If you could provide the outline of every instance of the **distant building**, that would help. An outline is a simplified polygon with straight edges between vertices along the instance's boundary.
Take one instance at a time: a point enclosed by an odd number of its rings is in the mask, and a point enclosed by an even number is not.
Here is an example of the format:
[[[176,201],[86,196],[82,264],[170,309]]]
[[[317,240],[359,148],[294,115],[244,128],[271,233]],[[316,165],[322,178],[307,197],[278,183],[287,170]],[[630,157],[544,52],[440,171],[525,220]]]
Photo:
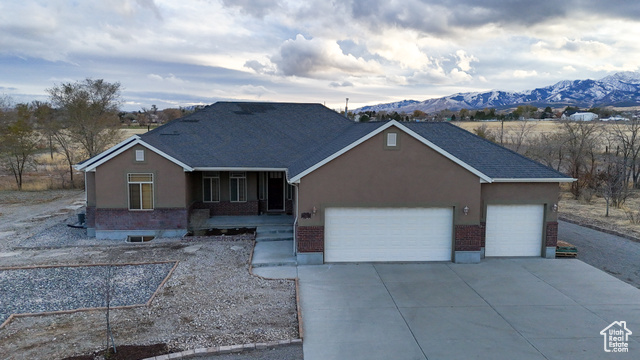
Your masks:
[[[569,116],[569,119],[575,121],[593,121],[598,119],[598,115],[594,113],[588,112],[577,112]]]

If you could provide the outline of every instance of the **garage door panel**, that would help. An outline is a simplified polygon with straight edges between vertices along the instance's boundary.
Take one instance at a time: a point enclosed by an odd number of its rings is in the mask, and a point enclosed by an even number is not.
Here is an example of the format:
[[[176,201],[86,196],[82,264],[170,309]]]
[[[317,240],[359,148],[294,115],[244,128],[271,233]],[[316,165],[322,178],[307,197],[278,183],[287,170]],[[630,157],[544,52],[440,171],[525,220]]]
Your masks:
[[[485,256],[491,257],[494,256],[541,256],[544,214],[544,205],[487,205],[485,248]]]
[[[451,252],[453,212],[451,208],[328,208],[325,213],[325,261],[330,262],[408,261],[446,261],[451,260]]]

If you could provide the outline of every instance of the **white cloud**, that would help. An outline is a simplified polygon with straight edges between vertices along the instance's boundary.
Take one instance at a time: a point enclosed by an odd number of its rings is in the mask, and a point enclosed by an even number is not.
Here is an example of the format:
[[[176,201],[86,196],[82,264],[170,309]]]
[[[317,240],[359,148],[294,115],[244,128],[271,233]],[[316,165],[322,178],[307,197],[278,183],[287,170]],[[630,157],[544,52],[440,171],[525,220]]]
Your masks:
[[[512,76],[516,78],[525,78],[534,77],[538,76],[538,72],[535,70],[516,70],[512,72]]]
[[[456,56],[458,60],[457,65],[461,71],[467,72],[471,70],[472,69],[471,64],[473,62],[477,62],[479,61],[475,56],[471,55],[467,55],[465,51],[461,49],[456,51]]]
[[[344,54],[337,42],[329,40],[315,38],[307,39],[302,35],[298,34],[295,39],[286,40],[279,49],[278,53],[271,57],[271,62],[277,66],[278,72],[286,76],[321,77],[331,74],[335,74],[346,73],[355,75],[362,74],[373,74],[381,72],[380,66],[374,61],[367,61],[349,54]]]

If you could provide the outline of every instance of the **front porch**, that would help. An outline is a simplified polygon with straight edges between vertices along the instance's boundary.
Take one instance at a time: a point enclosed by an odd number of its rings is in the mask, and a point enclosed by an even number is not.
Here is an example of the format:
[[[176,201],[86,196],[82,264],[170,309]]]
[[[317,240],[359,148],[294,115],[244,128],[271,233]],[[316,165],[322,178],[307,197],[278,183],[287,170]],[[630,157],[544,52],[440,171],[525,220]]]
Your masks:
[[[217,229],[253,228],[275,226],[288,226],[293,227],[294,221],[294,217],[291,215],[279,214],[270,214],[266,215],[238,216],[214,216],[207,219],[199,224],[194,224],[194,230]]]

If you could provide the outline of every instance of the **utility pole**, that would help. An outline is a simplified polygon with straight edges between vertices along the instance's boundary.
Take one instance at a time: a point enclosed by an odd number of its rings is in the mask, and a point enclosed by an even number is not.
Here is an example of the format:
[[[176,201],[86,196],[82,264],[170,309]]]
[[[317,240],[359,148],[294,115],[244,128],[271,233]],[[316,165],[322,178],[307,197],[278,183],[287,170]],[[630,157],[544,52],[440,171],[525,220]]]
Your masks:
[[[345,117],[349,118],[348,117],[348,104],[349,98],[346,98],[345,111]]]

